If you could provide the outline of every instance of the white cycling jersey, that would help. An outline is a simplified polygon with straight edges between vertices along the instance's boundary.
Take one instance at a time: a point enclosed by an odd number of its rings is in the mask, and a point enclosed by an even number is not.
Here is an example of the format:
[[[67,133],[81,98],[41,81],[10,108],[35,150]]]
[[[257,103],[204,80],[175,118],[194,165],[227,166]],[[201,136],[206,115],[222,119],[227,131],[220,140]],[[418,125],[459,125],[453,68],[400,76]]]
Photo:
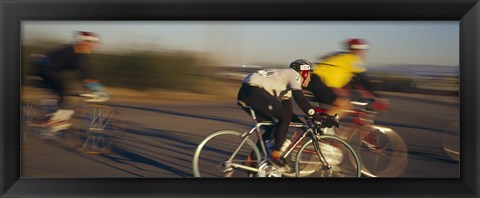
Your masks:
[[[302,78],[299,73],[294,70],[289,68],[290,69],[270,69],[260,70],[255,73],[249,74],[243,81],[243,83],[262,88],[272,95],[279,98],[283,100],[290,99],[292,94],[291,95],[291,90],[302,90],[301,84]]]

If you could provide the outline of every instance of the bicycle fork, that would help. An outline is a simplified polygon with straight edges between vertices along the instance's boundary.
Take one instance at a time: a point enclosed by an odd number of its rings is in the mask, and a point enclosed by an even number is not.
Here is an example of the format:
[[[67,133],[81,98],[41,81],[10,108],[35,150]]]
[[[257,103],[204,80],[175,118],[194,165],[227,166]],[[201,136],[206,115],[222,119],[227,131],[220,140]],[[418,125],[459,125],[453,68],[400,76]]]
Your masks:
[[[318,158],[319,158],[322,164],[322,169],[327,170],[331,170],[333,168],[328,162],[324,156],[322,152],[321,146],[319,144],[318,137],[312,134],[312,138],[313,142],[312,142]]]

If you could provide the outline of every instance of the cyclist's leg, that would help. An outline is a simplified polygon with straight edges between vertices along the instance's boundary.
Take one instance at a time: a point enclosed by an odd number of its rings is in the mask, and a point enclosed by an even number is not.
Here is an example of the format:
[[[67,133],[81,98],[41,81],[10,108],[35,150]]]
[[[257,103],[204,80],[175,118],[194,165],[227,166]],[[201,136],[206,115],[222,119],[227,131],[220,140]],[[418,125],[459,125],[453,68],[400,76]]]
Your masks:
[[[276,142],[281,142],[276,140],[279,136],[281,141],[281,137],[276,132],[283,131],[287,131],[290,119],[291,119],[291,114],[288,114],[284,109],[282,102],[275,97],[271,95],[266,91],[261,88],[243,84],[240,90],[237,98],[242,101],[243,101],[252,107],[258,115],[265,117],[278,119],[279,121],[276,126],[274,131]],[[280,149],[281,143],[280,146],[276,146],[274,147]],[[267,136],[271,134],[267,134]]]
[[[68,122],[74,113],[69,104],[65,100],[66,87],[66,83],[58,72],[54,72],[46,68],[43,68],[39,75],[46,83],[50,84],[54,93],[59,97],[58,104],[58,108],[56,112],[52,113],[49,120],[47,121],[46,125],[49,129],[48,133],[49,132],[57,132],[62,130],[67,129],[72,125]]]
[[[51,86],[53,93],[59,97],[58,104],[59,108],[64,106],[64,102],[65,88],[64,84],[65,84],[58,74],[46,68],[42,68],[38,74],[45,82]]]
[[[282,102],[285,104],[279,104],[282,106],[277,106],[275,111],[265,111],[265,109],[258,111],[262,114],[266,114],[271,117],[277,118],[278,122],[276,126],[273,130],[271,135],[273,135],[275,144],[272,149],[270,156],[274,163],[282,167],[286,165],[286,161],[281,158],[281,152],[280,152],[282,145],[286,138],[286,134],[287,134],[290,121],[293,113],[291,110],[291,100],[288,100],[288,102]],[[269,101],[270,104],[280,102],[276,99]],[[255,104],[251,106],[255,109]],[[284,169],[288,171],[288,168]],[[269,135],[267,132],[266,136]]]
[[[278,130],[275,131],[275,139],[277,143],[275,145],[275,150],[279,151],[281,148],[283,144],[286,139],[286,137],[288,130],[289,125],[293,115],[293,110],[291,98],[287,100],[282,100],[282,111],[278,112],[276,116],[279,120],[278,127],[279,125]]]
[[[273,163],[279,167],[277,170],[281,172],[288,172],[290,168],[288,167],[286,162],[281,156],[280,150],[282,145],[285,140],[286,135],[288,131],[289,124],[293,114],[291,106],[291,100],[281,102],[279,99],[271,95],[266,91],[260,88],[247,85],[243,85],[243,90],[239,95],[238,99],[244,101],[254,109],[257,114],[269,117],[279,119],[274,130],[275,140],[275,144],[273,150],[270,155]]]
[[[273,137],[274,137],[272,132],[275,127],[275,126],[271,125],[273,126],[263,126],[265,130],[265,131],[262,136],[263,139],[273,139]],[[258,122],[270,121],[273,122],[273,120],[271,117],[264,115],[263,114],[259,112],[255,112],[256,117]],[[242,108],[248,115],[252,115],[249,113],[251,113],[249,109],[243,108]]]
[[[311,91],[314,95],[317,102],[330,105],[332,106],[326,111],[327,114],[332,115],[338,114],[341,117],[343,117],[345,113],[341,110],[351,109],[350,100],[346,97],[341,96],[337,95],[333,89],[325,85],[322,81],[318,75],[312,74],[310,83],[308,84],[307,89]]]
[[[251,101],[250,97],[257,97],[255,93],[252,93],[252,89],[249,85],[243,84],[242,85],[237,96],[237,100],[242,101],[242,102]],[[256,108],[252,109],[255,111],[256,118],[258,122],[268,121],[272,121],[273,123],[273,119],[271,117],[264,114],[262,112],[256,111]],[[264,126],[265,131],[262,136],[263,140],[269,139],[273,139],[273,136],[274,137],[272,132],[275,127],[276,126]],[[251,114],[250,109],[246,108],[239,104],[246,113],[251,116]],[[256,145],[260,147],[258,140]],[[259,93],[262,94],[264,93]]]
[[[239,105],[248,115],[252,116],[250,110],[251,109],[245,108],[245,105],[241,103],[245,103],[253,108],[250,101],[254,100],[256,99],[251,99],[252,97],[256,98],[255,93],[256,92],[252,90],[252,87],[246,84],[242,84],[241,88],[240,88],[237,96],[237,100],[240,101]],[[264,126],[265,131],[262,136],[263,141],[264,140],[269,139],[273,139],[273,134],[272,132],[274,128],[274,126]],[[255,110],[255,108],[254,107],[255,114],[257,121],[261,122],[264,121],[273,121],[272,117],[267,116],[262,113]],[[259,165],[253,162],[254,161],[252,160],[257,158],[257,156],[255,156],[254,150],[252,150],[248,157],[247,161],[247,165],[252,166],[256,166]],[[256,148],[261,148],[261,142],[259,138],[256,143]]]

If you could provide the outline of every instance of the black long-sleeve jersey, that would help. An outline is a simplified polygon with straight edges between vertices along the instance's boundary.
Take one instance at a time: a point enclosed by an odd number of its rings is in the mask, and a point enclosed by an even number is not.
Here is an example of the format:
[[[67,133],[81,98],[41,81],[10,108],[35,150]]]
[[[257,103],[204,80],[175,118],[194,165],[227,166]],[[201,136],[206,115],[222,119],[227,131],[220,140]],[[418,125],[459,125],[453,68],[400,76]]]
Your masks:
[[[48,67],[53,71],[57,71],[58,72],[68,70],[78,71],[81,78],[86,79],[94,79],[90,71],[89,56],[88,54],[76,53],[73,45],[65,45],[47,54],[49,61]]]

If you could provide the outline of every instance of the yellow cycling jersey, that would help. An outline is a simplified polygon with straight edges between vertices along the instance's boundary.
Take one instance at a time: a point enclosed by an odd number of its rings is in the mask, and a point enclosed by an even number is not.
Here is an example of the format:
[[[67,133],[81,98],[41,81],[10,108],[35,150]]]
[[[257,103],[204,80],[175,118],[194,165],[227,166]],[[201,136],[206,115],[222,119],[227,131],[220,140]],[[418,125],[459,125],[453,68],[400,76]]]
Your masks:
[[[366,71],[365,66],[364,68],[365,63],[363,60],[363,58],[357,55],[349,53],[339,53],[327,57],[318,64],[315,65],[313,73],[319,76],[325,84],[329,87],[338,88],[342,88],[351,81],[352,77],[356,74],[361,73]]]

